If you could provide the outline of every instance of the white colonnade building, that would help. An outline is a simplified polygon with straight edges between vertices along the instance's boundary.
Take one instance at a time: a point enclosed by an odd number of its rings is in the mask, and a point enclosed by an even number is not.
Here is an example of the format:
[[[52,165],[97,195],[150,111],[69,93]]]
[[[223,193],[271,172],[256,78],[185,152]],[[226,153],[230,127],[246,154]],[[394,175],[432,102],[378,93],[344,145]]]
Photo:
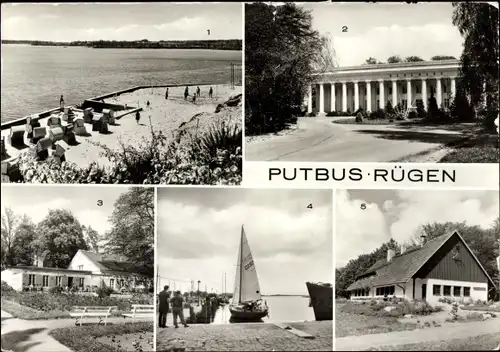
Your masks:
[[[369,112],[384,108],[389,100],[394,108],[398,103],[405,107],[415,107],[419,99],[426,110],[429,98],[432,92],[439,107],[450,108],[450,97],[456,96],[456,80],[460,65],[459,60],[440,60],[436,61],[411,62],[388,64],[369,64],[358,66],[340,67],[328,72],[320,74],[315,74],[316,78],[313,85],[316,93],[315,105],[313,108],[312,87],[310,85],[306,103],[309,114],[314,110],[319,114],[324,114],[330,112],[353,112],[361,108]]]

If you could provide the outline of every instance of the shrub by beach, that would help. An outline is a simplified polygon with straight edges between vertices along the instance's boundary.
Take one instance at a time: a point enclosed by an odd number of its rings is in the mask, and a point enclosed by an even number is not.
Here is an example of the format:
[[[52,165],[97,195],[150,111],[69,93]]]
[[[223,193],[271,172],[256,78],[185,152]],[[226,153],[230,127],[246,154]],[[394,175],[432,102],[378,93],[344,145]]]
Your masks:
[[[33,155],[26,153],[20,156],[19,167],[23,182],[39,183],[107,183],[146,184],[181,184],[236,185],[241,182],[242,174],[242,129],[235,123],[220,121],[212,124],[206,131],[186,134],[176,140],[168,139],[162,131],[157,131],[152,128],[150,138],[146,139],[134,146],[121,143],[119,150],[112,150],[104,145],[94,142],[101,147],[104,155],[111,163],[111,167],[100,166],[97,162],[92,162],[86,167],[80,167],[70,162],[58,163],[54,158],[40,163]]]

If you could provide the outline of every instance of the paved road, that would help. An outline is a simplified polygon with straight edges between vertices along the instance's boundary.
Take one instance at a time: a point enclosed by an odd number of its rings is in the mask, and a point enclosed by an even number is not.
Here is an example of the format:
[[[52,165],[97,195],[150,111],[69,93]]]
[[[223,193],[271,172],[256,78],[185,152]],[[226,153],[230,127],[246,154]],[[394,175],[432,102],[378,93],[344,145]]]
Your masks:
[[[333,325],[331,321],[321,322],[293,323],[287,324],[315,336],[314,340],[299,337],[270,323],[212,324],[203,324],[191,325],[187,328],[180,327],[179,329],[171,328],[157,330],[156,349],[163,351],[173,348],[184,348],[188,351],[332,351],[333,335]]]
[[[339,162],[389,162],[430,150],[463,137],[461,132],[429,127],[425,128],[412,126],[362,125],[335,124],[332,117],[305,117],[299,119],[297,131],[284,135],[271,137],[263,140],[250,143],[245,146],[245,156],[247,161],[294,161]]]
[[[335,346],[336,350],[348,351],[361,350],[385,346],[396,346],[424,342],[441,341],[455,339],[464,339],[481,335],[498,333],[500,336],[500,318],[477,322],[463,323],[450,323],[442,326],[408,331],[402,331],[387,333],[363,335],[364,336],[349,336],[335,339]]]

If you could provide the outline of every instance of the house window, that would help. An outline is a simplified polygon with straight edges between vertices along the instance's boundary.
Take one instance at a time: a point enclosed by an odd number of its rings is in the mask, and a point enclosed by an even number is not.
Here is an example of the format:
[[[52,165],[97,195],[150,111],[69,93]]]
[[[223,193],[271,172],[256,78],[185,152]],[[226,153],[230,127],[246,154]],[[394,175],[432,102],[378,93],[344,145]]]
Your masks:
[[[407,92],[406,91],[406,87],[402,87],[402,94],[406,94]]]
[[[466,297],[470,297],[470,287],[464,287],[463,290],[463,296]]]
[[[444,296],[450,296],[451,294],[451,286],[444,286]]]
[[[438,296],[442,295],[441,294],[441,285],[433,285],[433,295]]]
[[[392,87],[389,87],[389,94],[392,94]]]
[[[421,89],[418,85],[416,88],[416,93],[419,94],[422,92],[420,91]]]
[[[450,106],[450,100],[449,98],[445,98],[444,101],[444,106],[445,108],[449,108]]]
[[[84,286],[84,278],[79,278],[79,286],[82,287]]]
[[[461,287],[457,286],[454,286],[453,289],[453,296],[458,297],[462,296],[461,295]]]
[[[56,279],[56,286],[61,286],[62,284],[62,276],[57,276]]]
[[[114,279],[110,279],[110,287],[113,288],[114,288],[115,279],[114,281]]]
[[[83,265],[78,265],[77,268],[77,270],[83,270]]]
[[[380,94],[380,89],[378,88],[376,88],[376,93],[377,95]]]
[[[43,275],[43,279],[42,283],[43,287],[48,287],[49,278],[48,275]]]
[[[376,294],[377,296],[388,295],[394,295],[395,291],[395,286],[386,286],[384,287],[380,287],[376,288]]]
[[[29,274],[28,277],[28,285],[30,286],[34,286],[35,284],[35,275],[33,274]]]

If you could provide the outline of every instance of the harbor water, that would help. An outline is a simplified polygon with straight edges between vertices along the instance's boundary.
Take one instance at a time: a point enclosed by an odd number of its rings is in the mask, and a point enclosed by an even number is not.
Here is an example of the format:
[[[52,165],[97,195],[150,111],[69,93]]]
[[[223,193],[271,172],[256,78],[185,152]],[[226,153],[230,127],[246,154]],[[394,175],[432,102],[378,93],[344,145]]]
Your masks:
[[[157,85],[193,83],[220,84],[228,84],[231,80],[230,63],[241,64],[242,51],[183,49],[95,49],[83,47],[52,47],[21,45],[2,45],[1,110],[1,121],[4,122],[47,110],[59,106],[59,99],[62,94],[67,105],[80,104],[85,99],[138,85]]]
[[[263,322],[282,322],[313,321],[315,320],[313,308],[309,306],[309,298],[301,296],[268,296],[261,298],[266,301],[269,308],[269,316],[262,319]],[[229,310],[229,304],[219,307],[216,312],[212,324],[229,324],[230,323],[231,314]],[[189,317],[189,309],[184,309],[184,315],[186,319]],[[172,320],[172,315],[169,313],[166,320],[171,324]]]

